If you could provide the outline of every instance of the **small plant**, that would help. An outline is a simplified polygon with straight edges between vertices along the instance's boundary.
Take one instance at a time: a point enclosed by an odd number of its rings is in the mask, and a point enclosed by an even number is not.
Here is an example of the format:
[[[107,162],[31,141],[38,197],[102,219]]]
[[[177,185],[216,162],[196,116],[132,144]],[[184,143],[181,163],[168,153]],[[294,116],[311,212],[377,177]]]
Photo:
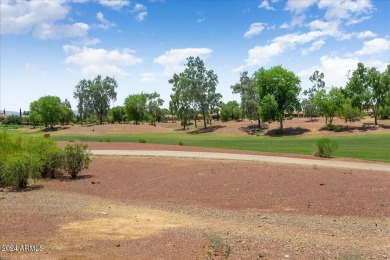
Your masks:
[[[334,127],[334,131],[337,132],[342,132],[343,131],[343,127],[339,125],[338,125]]]
[[[147,143],[146,140],[141,138],[140,140],[139,138],[139,143]]]
[[[255,133],[256,136],[260,136],[263,132],[262,130],[256,130]]]
[[[335,127],[332,123],[328,123],[326,126],[326,130],[330,131],[334,131]]]
[[[327,138],[321,138],[316,141],[316,145],[317,149],[314,156],[325,157],[329,158],[334,151],[338,149],[338,143]]]
[[[228,259],[231,253],[231,248],[226,239],[225,242],[220,236],[216,235],[213,235],[208,238],[209,242],[208,249],[207,253],[208,259],[214,259],[214,256],[222,255],[225,259]]]
[[[110,142],[112,141],[108,138],[104,140],[106,141],[105,142],[111,143]]]
[[[82,145],[83,144],[77,144],[73,146],[71,145],[67,145],[64,149],[64,169],[71,177],[72,178],[76,178],[80,171],[85,170],[83,169],[88,169],[91,160],[89,156],[88,147],[86,144]]]
[[[179,144],[181,146],[185,145],[180,141]]]

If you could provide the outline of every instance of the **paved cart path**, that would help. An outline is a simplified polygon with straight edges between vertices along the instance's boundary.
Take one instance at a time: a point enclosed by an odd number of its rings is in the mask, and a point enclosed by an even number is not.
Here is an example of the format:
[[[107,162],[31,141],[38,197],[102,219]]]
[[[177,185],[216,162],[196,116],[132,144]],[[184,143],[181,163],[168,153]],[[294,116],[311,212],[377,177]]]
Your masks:
[[[309,159],[285,157],[258,155],[238,154],[226,153],[204,152],[174,151],[144,150],[91,150],[92,155],[108,155],[113,156],[117,155],[122,156],[154,156],[169,157],[192,158],[232,160],[263,162],[299,165],[332,167],[353,169],[386,171],[390,173],[390,164],[382,163],[373,163],[351,162],[344,161],[324,160]]]

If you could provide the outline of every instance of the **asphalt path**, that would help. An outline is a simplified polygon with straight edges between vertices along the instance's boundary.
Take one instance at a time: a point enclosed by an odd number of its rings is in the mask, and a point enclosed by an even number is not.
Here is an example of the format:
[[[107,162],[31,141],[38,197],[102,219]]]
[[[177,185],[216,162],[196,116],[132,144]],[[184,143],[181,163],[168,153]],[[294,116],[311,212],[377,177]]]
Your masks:
[[[390,164],[382,163],[373,163],[351,162],[346,161],[324,160],[308,159],[288,157],[258,155],[238,154],[226,153],[204,152],[176,151],[143,150],[90,150],[93,155],[125,156],[142,156],[165,157],[192,158],[212,159],[221,160],[232,160],[249,161],[260,162],[275,163],[293,165],[318,166],[342,168],[352,169],[385,171],[390,172]]]

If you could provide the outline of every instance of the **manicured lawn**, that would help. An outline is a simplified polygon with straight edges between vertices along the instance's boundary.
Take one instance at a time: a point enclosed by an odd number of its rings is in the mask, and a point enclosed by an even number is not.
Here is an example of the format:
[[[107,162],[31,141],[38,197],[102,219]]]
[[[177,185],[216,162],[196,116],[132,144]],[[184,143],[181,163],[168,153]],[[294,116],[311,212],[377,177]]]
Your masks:
[[[179,142],[186,146],[195,146],[234,149],[269,152],[304,154],[313,154],[315,147],[315,140],[319,138],[307,137],[267,137],[245,136],[228,136],[204,134],[168,133],[145,133],[143,134],[117,134],[95,135],[59,135],[53,134],[52,138],[57,141],[71,141],[94,142],[139,142],[139,139],[144,139],[147,143],[166,144],[179,145]],[[335,157],[342,157],[355,158],[374,161],[390,162],[390,134],[379,134],[377,135],[362,135],[340,136],[330,137],[330,139],[335,140],[339,143],[339,148],[334,154]]]

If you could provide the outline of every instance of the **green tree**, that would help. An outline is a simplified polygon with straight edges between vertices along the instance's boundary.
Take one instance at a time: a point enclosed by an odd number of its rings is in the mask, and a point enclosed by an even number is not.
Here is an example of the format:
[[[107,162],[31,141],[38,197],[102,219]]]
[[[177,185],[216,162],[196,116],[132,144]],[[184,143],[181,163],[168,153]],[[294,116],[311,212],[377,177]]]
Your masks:
[[[278,104],[275,98],[272,94],[267,94],[267,95],[263,97],[261,104],[261,105],[258,106],[258,112],[263,122],[272,122],[277,120],[278,118]]]
[[[112,101],[116,101],[117,96],[116,89],[118,86],[116,80],[112,78],[108,77],[103,79],[99,74],[95,79],[91,80],[86,80],[84,79],[79,82],[74,92],[74,98],[78,99],[78,106],[79,114],[82,120],[88,118],[91,112],[95,113],[99,120],[99,123],[102,124],[104,119],[107,115],[110,108],[110,104]]]
[[[367,91],[367,76],[368,68],[365,67],[363,63],[359,62],[356,69],[352,72],[352,76],[350,77],[345,89],[345,93],[346,97],[351,98],[352,106],[359,109],[361,111],[368,108],[369,98]]]
[[[311,121],[316,112],[315,110],[315,106],[313,104],[314,97],[317,92],[325,88],[324,73],[320,73],[317,69],[309,78],[309,79],[312,83],[313,84],[311,88],[307,89],[302,94],[306,95],[306,99],[303,100],[302,105],[303,110],[304,108],[305,114],[306,116],[310,116]]]
[[[132,95],[129,95],[125,100],[125,110],[129,120],[131,120],[135,121],[136,126],[137,125],[141,122],[145,121],[147,118],[146,103],[147,99],[145,95],[143,94],[136,94]]]
[[[112,123],[119,122],[117,123],[122,123],[124,120],[125,111],[125,107],[123,106],[114,106],[116,107],[112,107],[109,111],[109,119]]]
[[[155,92],[153,93],[144,93],[144,94],[146,98],[146,105],[147,115],[149,119],[149,123],[155,125],[156,125],[156,121],[160,121],[161,117],[163,113],[161,107],[163,105],[164,101],[165,100],[161,99],[159,94]]]
[[[258,107],[260,103],[260,98],[256,83],[256,72],[250,78],[247,71],[245,71],[240,74],[240,82],[234,85],[230,86],[234,94],[240,94],[241,100],[241,107],[243,114],[244,112],[245,117],[251,120],[257,120],[259,129],[261,126],[261,122],[260,117],[258,111]]]
[[[237,101],[230,101],[221,106],[221,120],[224,121],[237,120],[241,118],[242,114],[242,112],[239,105]]]
[[[36,101],[31,103],[30,106],[30,113],[35,116],[35,115],[39,115],[41,121],[46,127],[49,126],[52,128],[56,124],[60,121],[63,114],[63,106],[59,97],[51,96],[45,96],[40,98]]]
[[[344,118],[346,123],[348,121],[353,122],[351,121],[355,118],[361,117],[361,113],[362,114],[359,110],[359,109],[353,107],[352,104],[351,100],[348,98],[346,98],[342,103],[337,113],[339,118]]]
[[[314,97],[313,103],[321,115],[325,116],[326,120],[326,125],[328,122],[328,118],[329,120],[329,124],[332,125],[333,123],[333,119],[338,113],[339,115],[340,110],[345,102],[345,98],[344,96],[341,88],[333,88],[328,92],[324,89],[317,92]]]
[[[386,73],[389,77],[390,71],[390,65],[388,65],[386,71],[382,74],[375,68],[369,69],[366,76],[367,84],[368,106],[372,108],[374,115],[375,126],[377,125],[378,109],[379,107],[383,107],[390,106],[390,86],[388,80],[386,85]]]
[[[71,105],[70,103],[66,98],[63,103],[62,101],[62,108],[61,123],[64,124],[69,124],[72,119],[74,115],[74,113],[71,107]]]
[[[262,68],[256,73],[257,83],[260,98],[261,102],[260,104],[264,110],[263,98],[268,95],[272,95],[277,103],[278,105],[277,114],[275,120],[280,123],[280,130],[283,131],[284,112],[292,112],[299,107],[299,103],[298,96],[300,92],[300,79],[292,72],[285,69],[281,66],[275,66],[268,70]]]
[[[207,70],[204,65],[204,62],[198,57],[189,57],[184,71],[178,75],[175,73],[169,83],[173,85],[172,91],[180,93],[174,95],[175,101],[173,102],[185,104],[182,102],[189,103],[189,110],[185,110],[188,117],[191,107],[195,116],[198,112],[202,114],[205,128],[207,127],[206,122],[206,117],[210,112],[211,108],[217,104],[221,98],[221,95],[216,93],[216,86],[218,83],[218,77],[213,70]],[[180,104],[178,107],[184,108]]]
[[[176,85],[172,88],[174,92],[171,96],[171,100],[169,103],[170,111],[171,111],[180,118],[182,124],[184,129],[188,128],[187,127],[187,124],[191,114],[191,105],[190,94],[185,87],[181,84],[182,82],[176,78],[179,76],[175,74],[174,77],[175,79]]]

